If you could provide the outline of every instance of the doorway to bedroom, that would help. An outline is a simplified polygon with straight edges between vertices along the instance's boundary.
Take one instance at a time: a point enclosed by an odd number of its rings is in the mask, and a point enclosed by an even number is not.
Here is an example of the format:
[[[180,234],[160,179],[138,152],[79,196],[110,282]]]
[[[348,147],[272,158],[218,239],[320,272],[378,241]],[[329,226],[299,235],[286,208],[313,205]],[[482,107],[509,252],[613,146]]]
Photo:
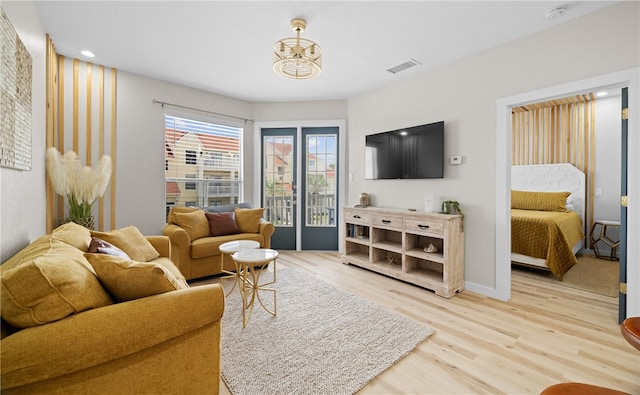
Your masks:
[[[620,270],[619,253],[621,213],[620,209],[622,128],[620,118],[622,107],[622,88],[616,88],[588,92],[551,100],[513,107],[511,119],[511,190],[518,190],[557,193],[563,191],[571,192],[565,206],[568,213],[552,214],[581,221],[582,239],[571,235],[572,230],[567,228],[568,219],[564,219],[559,229],[572,248],[565,256],[577,262],[559,269],[556,254],[544,257],[522,254],[529,245],[522,230],[521,213],[512,204],[511,217],[511,281],[525,282],[531,278],[542,279],[551,286],[565,286],[618,299]]]
[[[627,108],[637,108],[640,97],[640,69],[635,68],[608,74],[497,99],[496,158],[496,297],[508,301],[511,297],[511,226],[510,213],[511,193],[510,189],[511,169],[511,109],[517,106],[598,90],[616,88],[624,89],[626,100],[623,106]],[[638,157],[626,155],[627,151],[636,152],[640,142],[633,133],[629,134],[628,130],[638,130],[638,120],[633,111],[626,111],[627,115],[619,118],[622,125],[622,144],[620,152],[624,149],[625,155],[619,155],[606,160],[620,160],[622,187],[620,193],[626,197],[628,189],[631,202],[628,210],[626,202],[620,205],[621,215],[621,232],[620,291],[618,300],[619,307],[618,320],[629,314],[637,315],[640,310],[640,287],[639,278],[640,266],[637,262],[640,255],[640,246],[636,243],[630,244],[626,241],[638,239],[640,230],[640,218],[637,214],[637,195],[636,191],[640,190],[640,179],[638,175],[640,164]]]

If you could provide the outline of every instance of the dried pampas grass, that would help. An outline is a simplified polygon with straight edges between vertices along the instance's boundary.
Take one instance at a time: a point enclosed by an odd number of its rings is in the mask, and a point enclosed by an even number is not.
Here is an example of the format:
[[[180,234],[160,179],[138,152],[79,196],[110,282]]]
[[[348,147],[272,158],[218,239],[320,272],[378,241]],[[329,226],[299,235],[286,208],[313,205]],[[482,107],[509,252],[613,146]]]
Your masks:
[[[69,218],[75,219],[88,217],[92,215],[92,205],[98,198],[103,196],[108,186],[112,172],[112,162],[110,157],[106,155],[101,158],[95,170],[88,166],[82,166],[78,155],[73,151],[68,151],[62,156],[55,147],[49,147],[46,153],[46,166],[50,181],[57,194],[65,196],[69,204]]]

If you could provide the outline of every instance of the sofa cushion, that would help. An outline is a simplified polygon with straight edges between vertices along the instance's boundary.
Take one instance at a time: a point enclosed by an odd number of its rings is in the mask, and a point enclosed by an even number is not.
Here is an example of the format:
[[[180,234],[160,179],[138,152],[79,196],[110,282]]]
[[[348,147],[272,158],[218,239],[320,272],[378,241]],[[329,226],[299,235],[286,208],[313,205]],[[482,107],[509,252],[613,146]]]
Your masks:
[[[207,212],[213,213],[230,212],[234,212],[235,208],[241,208],[248,209],[252,208],[251,204],[249,203],[244,202],[242,203],[233,204],[214,206],[210,206],[202,207],[203,210]]]
[[[188,233],[191,240],[196,240],[203,237],[209,236],[210,232],[210,225],[204,211],[200,210],[196,210],[188,213],[182,213],[178,212],[174,213],[174,223],[184,229]]]
[[[220,254],[219,247],[222,244],[230,241],[243,240],[251,240],[258,241],[262,246],[264,242],[264,236],[257,233],[253,234],[243,233],[238,234],[204,238],[194,241],[191,245],[191,258],[195,259],[211,257]]]
[[[239,230],[243,233],[258,233],[259,231],[261,218],[263,217],[264,208],[244,209],[236,208],[235,211],[236,221],[238,225]]]
[[[126,301],[189,287],[182,275],[172,262],[166,258],[151,262],[140,262],[104,254],[92,254],[88,253],[84,255],[94,268],[102,285],[119,301]]]
[[[205,213],[209,226],[209,236],[220,236],[240,233],[239,229],[237,225],[234,212],[223,212],[219,213]]]
[[[178,213],[190,213],[199,210],[201,210],[197,207],[180,207],[172,206],[169,213],[168,223],[176,223],[175,220],[175,214]]]
[[[91,231],[91,235],[107,242],[117,247],[123,251],[133,260],[143,262],[147,262],[155,259],[159,257],[159,254],[152,245],[134,225],[106,232]]]
[[[62,319],[69,315],[93,308],[101,307],[111,304],[112,300],[100,284],[91,267],[84,257],[82,251],[59,240],[51,238],[49,250],[44,254],[27,260],[23,259],[20,263],[12,268],[2,272],[0,279],[2,286],[0,292],[2,318],[15,327],[24,328],[44,324]]]
[[[98,253],[110,255],[119,257],[127,259],[130,259],[128,255],[123,251],[117,247],[103,240],[93,236],[91,242],[87,251],[89,253]]]
[[[89,229],[73,222],[69,222],[62,225],[52,231],[51,237],[75,247],[84,252],[88,250],[91,239],[91,234]]]

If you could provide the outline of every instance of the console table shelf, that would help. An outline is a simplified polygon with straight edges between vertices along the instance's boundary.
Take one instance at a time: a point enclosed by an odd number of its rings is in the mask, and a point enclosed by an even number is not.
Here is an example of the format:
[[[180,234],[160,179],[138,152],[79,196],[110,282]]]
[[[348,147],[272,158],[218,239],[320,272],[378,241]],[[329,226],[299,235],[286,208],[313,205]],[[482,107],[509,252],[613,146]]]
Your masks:
[[[370,207],[366,208],[349,208],[344,208],[344,225],[346,232],[344,253],[342,263],[355,265],[432,290],[438,295],[449,298],[464,289],[464,236],[462,222],[462,216]],[[431,245],[437,249],[434,253],[424,251]]]

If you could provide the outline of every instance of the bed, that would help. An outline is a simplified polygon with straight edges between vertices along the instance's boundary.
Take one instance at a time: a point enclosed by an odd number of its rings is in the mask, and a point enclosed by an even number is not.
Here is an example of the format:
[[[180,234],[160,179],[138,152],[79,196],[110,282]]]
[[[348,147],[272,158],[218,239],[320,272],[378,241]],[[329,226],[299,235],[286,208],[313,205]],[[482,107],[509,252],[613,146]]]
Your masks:
[[[544,165],[534,165],[512,166],[511,173],[512,204],[511,213],[511,259],[512,263],[549,270],[557,277],[561,279],[563,274],[578,262],[575,254],[582,250],[584,237],[585,174],[571,164],[546,164]]]

